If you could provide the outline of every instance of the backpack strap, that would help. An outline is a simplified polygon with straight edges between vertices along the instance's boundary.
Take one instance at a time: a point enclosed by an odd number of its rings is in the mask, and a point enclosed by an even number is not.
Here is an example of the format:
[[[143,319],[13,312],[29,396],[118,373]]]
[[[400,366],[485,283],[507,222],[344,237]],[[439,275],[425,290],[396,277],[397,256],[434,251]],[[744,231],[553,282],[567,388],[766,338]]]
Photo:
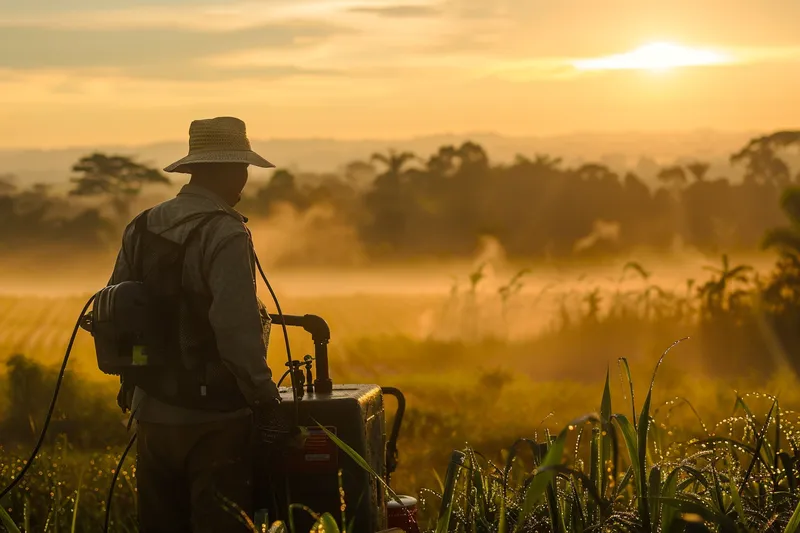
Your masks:
[[[191,219],[203,216],[202,220],[190,230],[186,238],[181,246],[185,248],[204,226],[217,217],[221,215],[233,216],[223,210],[217,210],[211,212],[199,214]],[[188,217],[183,221],[187,221]]]
[[[151,209],[147,209],[138,216],[134,223],[134,230],[136,237],[137,246],[134,250],[135,267],[133,279],[141,280],[143,273],[143,258],[144,254],[141,251],[139,244],[141,242],[142,234],[147,231],[147,219]]]

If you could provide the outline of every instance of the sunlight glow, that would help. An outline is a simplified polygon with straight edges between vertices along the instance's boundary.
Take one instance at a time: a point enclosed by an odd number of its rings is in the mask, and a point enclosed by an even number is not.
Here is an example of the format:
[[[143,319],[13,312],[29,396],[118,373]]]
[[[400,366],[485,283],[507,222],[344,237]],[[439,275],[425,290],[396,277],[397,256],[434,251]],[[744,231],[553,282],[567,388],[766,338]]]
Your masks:
[[[578,60],[572,63],[577,70],[614,70],[633,69],[656,70],[660,71],[678,67],[716,65],[731,62],[732,58],[726,54],[711,50],[693,48],[666,42],[659,42],[645,45],[629,52],[597,58]]]

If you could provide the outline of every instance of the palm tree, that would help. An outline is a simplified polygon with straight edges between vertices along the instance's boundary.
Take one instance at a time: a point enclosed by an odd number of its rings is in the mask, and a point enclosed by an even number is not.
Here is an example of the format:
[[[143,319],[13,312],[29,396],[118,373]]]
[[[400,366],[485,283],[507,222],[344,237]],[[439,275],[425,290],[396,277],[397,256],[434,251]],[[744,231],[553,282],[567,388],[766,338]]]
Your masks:
[[[762,241],[762,248],[767,249],[774,249],[783,255],[788,255],[800,258],[800,187],[789,187],[782,193],[780,203],[781,209],[790,221],[790,225],[784,227],[774,228],[767,231]]]
[[[698,183],[704,181],[706,175],[710,167],[709,163],[699,162],[695,162],[690,164],[686,167],[692,175]]]
[[[370,161],[375,161],[383,164],[386,168],[385,172],[381,175],[389,178],[394,182],[399,182],[400,178],[405,172],[405,167],[408,162],[419,160],[418,156],[411,152],[406,151],[398,153],[395,149],[390,149],[386,154],[382,153],[374,153],[371,157]]]
[[[707,310],[712,313],[719,311],[723,308],[725,297],[730,286],[736,282],[745,283],[749,282],[749,276],[754,270],[752,266],[743,264],[731,267],[727,254],[723,254],[721,268],[713,267],[704,267],[704,269],[712,272],[716,276],[698,288],[698,295],[705,301]],[[737,291],[729,295],[729,298],[739,295],[742,291]]]

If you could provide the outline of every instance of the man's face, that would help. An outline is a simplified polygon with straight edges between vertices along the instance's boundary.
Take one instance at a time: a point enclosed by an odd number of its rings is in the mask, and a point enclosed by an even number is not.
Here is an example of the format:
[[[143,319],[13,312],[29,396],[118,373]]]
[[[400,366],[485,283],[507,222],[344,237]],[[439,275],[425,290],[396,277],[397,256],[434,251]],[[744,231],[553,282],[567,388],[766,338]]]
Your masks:
[[[231,198],[235,198],[235,202],[234,205],[238,203],[241,199],[241,195],[248,180],[249,174],[248,169],[249,165],[245,164],[233,163],[230,168],[228,177],[231,189]]]
[[[213,191],[222,197],[229,205],[234,206],[240,202],[242,192],[248,180],[248,169],[249,165],[245,163],[216,163],[212,164],[197,164],[192,173],[192,177],[198,181],[203,183]]]

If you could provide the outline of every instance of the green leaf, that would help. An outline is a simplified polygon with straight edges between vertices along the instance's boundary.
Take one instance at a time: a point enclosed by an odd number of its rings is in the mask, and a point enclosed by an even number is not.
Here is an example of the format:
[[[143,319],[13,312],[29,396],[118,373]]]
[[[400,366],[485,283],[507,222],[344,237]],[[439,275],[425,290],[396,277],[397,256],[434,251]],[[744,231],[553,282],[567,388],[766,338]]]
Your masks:
[[[500,501],[500,505],[499,514],[500,512],[498,528],[498,533],[507,533],[506,499],[504,494],[499,494]]]
[[[623,368],[627,377],[631,396],[632,421],[635,428],[637,424],[635,405],[634,389],[631,371],[628,362],[626,358],[620,358],[619,363]]]
[[[464,466],[466,458],[466,454],[458,450],[454,450],[451,455],[451,459],[447,471],[441,505],[439,512],[435,533],[447,533],[449,530],[449,523],[452,515],[455,486],[460,472]]]
[[[275,521],[270,527],[268,531],[268,533],[287,533],[287,528],[285,523],[281,521]]]
[[[681,468],[675,468],[668,474],[666,479],[661,488],[661,494],[657,502],[659,510],[661,531],[668,532],[672,530],[676,515],[675,508],[670,506],[664,506],[662,500],[674,498],[677,491],[677,484],[678,476],[680,472]],[[658,526],[658,522],[654,525]]]
[[[706,521],[720,526],[720,532],[731,532],[735,531],[735,526],[733,522],[729,517],[716,513],[701,503],[694,501],[678,498],[659,498],[659,501],[668,506],[674,507],[685,513],[697,514]]]
[[[321,526],[324,533],[340,533],[339,528],[333,516],[330,513],[326,512],[321,515],[317,523],[311,531],[318,531],[317,527]]]
[[[21,533],[19,529],[11,518],[2,506],[0,506],[0,523],[7,529],[9,533]]]
[[[652,518],[652,523],[657,524],[660,520],[660,506],[656,505],[652,509],[649,502],[655,502],[661,495],[661,469],[656,465],[650,470],[648,486],[648,509],[649,514],[648,523]]]
[[[797,533],[800,529],[800,503],[798,503],[785,529],[784,528],[784,533]]]
[[[612,448],[611,425],[612,409],[610,387],[610,373],[608,368],[605,383],[601,404],[600,414],[601,422],[601,445],[599,451],[598,463],[601,482],[598,488],[601,495],[605,495],[609,482],[609,477],[606,472],[606,463],[614,457]],[[615,462],[615,470],[612,474],[616,480],[616,460]]]
[[[86,471],[85,466],[81,471],[80,478],[79,476],[78,486],[73,507],[73,513],[71,525],[70,533],[76,533],[77,518],[77,514],[79,506],[83,478]]]
[[[764,459],[760,457],[761,450],[766,441],[766,433],[776,405],[776,401],[774,401],[768,413],[763,426],[757,437],[755,449],[755,453],[752,460],[749,465],[744,477],[740,485],[739,493],[741,493],[749,480],[757,461]]]
[[[536,471],[532,480],[525,491],[522,508],[515,531],[519,531],[535,506],[545,494],[547,489],[554,480],[556,472],[544,467],[552,467],[561,464],[567,435],[571,429],[590,420],[599,421],[599,417],[595,414],[590,414],[575,420],[562,430],[548,450],[539,467]]]
[[[733,503],[735,509],[740,521],[745,524],[746,518],[741,498],[737,487],[734,479],[731,475],[729,478],[729,489]]]
[[[612,418],[617,424],[621,432],[627,448],[632,470],[633,477],[637,490],[637,497],[642,497],[642,491],[644,488],[641,482],[640,465],[639,460],[637,434],[633,425],[624,415],[616,414]]]
[[[384,486],[396,502],[403,504],[399,497],[380,475],[374,471],[365,459],[358,454],[355,450],[318,422],[315,421],[317,424],[336,445],[341,449],[360,467],[366,471]]]

